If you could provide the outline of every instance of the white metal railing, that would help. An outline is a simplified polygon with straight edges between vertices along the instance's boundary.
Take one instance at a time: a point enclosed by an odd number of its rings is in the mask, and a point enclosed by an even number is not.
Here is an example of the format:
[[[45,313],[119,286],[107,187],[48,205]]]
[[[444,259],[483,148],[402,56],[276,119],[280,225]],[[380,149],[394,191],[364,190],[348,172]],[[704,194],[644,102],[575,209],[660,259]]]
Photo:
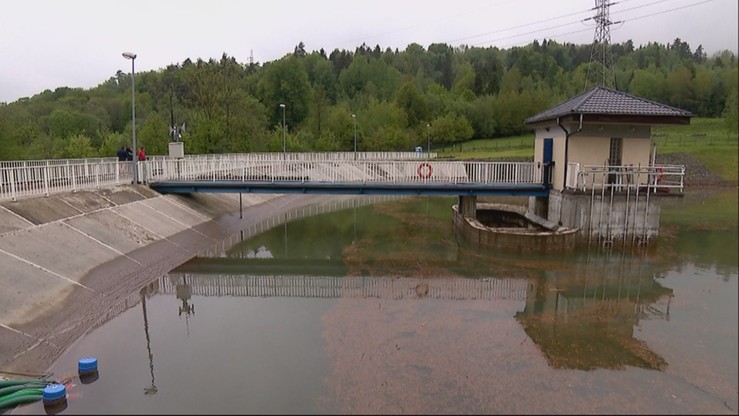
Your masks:
[[[69,163],[32,163],[20,164],[16,167],[0,166],[0,200],[4,200],[35,196],[47,196],[53,193],[66,192],[73,192],[86,189],[96,189],[115,186],[132,182],[132,162],[119,162],[115,158],[111,161],[105,160],[92,160],[66,161]]]
[[[417,183],[542,184],[541,170],[536,169],[533,162],[489,162],[437,161],[415,152],[387,152],[357,153],[357,161],[353,152],[334,153],[263,153],[208,155],[192,155],[182,158],[154,156],[143,162],[137,162],[139,180],[145,183],[162,180],[200,180],[285,181]],[[114,187],[133,182],[133,162],[118,162],[116,158],[0,162],[0,200],[15,200],[19,198],[50,195],[55,193]]]
[[[685,167],[681,165],[655,165],[645,166],[623,165],[616,166],[612,165],[582,165],[578,163],[569,163],[565,188],[582,191],[607,189],[617,191],[623,191],[641,189],[653,192],[672,192],[683,193],[684,185]]]
[[[536,169],[534,162],[477,162],[447,161],[408,161],[388,160],[384,161],[324,160],[301,161],[286,160],[277,162],[228,157],[218,158],[209,157],[197,159],[164,159],[146,162],[142,179],[147,182],[167,180],[200,181],[221,181],[225,180],[277,182],[284,181],[296,182],[361,183],[469,183],[492,184],[533,184],[542,183],[540,171]]]

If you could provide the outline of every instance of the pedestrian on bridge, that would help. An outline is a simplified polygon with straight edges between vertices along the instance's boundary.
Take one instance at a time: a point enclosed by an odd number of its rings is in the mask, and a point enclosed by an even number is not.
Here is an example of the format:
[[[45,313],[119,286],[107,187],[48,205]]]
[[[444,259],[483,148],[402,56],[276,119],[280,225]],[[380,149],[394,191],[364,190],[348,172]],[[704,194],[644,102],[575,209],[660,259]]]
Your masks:
[[[121,147],[117,152],[118,163],[119,162],[124,162],[126,161],[128,157],[128,153],[125,146],[121,146]],[[119,163],[119,173],[123,172],[125,168],[125,165]]]

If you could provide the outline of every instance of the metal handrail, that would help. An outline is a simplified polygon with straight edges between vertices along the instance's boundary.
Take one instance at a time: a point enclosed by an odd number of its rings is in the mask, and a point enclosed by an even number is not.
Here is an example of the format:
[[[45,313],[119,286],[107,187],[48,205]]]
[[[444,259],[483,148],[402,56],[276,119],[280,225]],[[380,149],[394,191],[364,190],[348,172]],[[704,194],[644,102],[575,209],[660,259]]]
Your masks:
[[[537,184],[542,183],[541,170],[537,169],[533,162],[480,162],[421,160],[412,158],[415,153],[406,152],[407,160],[372,160],[367,156],[355,161],[351,152],[333,154],[291,154],[290,159],[280,159],[281,154],[250,154],[194,155],[183,158],[155,156],[141,162],[120,162],[113,158],[68,160],[51,163],[44,161],[37,163],[7,164],[0,167],[0,200],[15,200],[19,198],[38,196],[48,196],[55,193],[114,187],[133,182],[133,170],[136,165],[139,180],[144,183],[162,180],[202,180],[281,181],[300,181],[380,183],[426,183]],[[377,152],[373,157],[383,156]]]
[[[634,165],[581,165],[577,163],[569,163],[568,168],[568,176],[565,188],[584,192],[593,190],[610,189],[621,191],[644,189],[653,192],[669,192],[676,191],[682,194],[684,189],[685,165],[667,165],[669,164],[644,166]]]

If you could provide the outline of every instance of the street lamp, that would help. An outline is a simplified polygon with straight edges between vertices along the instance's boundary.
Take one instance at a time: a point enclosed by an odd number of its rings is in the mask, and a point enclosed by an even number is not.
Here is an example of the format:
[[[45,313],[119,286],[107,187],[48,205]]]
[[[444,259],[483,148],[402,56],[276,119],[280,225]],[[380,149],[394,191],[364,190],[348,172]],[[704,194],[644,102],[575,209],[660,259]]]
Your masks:
[[[430,124],[427,124],[427,159],[430,158]]]
[[[354,120],[354,160],[357,160],[357,129],[356,118],[356,114],[352,114],[351,116]]]
[[[135,123],[135,108],[134,85],[134,63],[137,56],[135,53],[129,52],[125,52],[121,54],[123,57],[132,61],[131,82],[131,90],[132,112],[132,130],[133,172],[134,183],[138,183],[137,154],[136,132]]]
[[[286,104],[282,103],[278,105],[282,108],[283,112],[283,124],[282,128],[283,132],[283,159],[286,159],[286,148],[285,129],[285,112]]]

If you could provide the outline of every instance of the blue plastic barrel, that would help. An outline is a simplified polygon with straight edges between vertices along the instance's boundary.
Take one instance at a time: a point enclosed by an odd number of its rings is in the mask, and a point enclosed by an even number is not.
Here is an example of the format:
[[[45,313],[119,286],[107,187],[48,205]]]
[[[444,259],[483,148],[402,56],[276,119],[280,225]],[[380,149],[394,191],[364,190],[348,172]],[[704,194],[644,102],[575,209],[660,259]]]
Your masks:
[[[78,371],[80,375],[91,374],[98,370],[97,365],[97,359],[93,357],[87,357],[81,358],[78,362]]]
[[[49,405],[51,406],[59,404],[66,401],[66,387],[62,384],[53,383],[46,386],[43,390],[43,401],[45,405]]]

